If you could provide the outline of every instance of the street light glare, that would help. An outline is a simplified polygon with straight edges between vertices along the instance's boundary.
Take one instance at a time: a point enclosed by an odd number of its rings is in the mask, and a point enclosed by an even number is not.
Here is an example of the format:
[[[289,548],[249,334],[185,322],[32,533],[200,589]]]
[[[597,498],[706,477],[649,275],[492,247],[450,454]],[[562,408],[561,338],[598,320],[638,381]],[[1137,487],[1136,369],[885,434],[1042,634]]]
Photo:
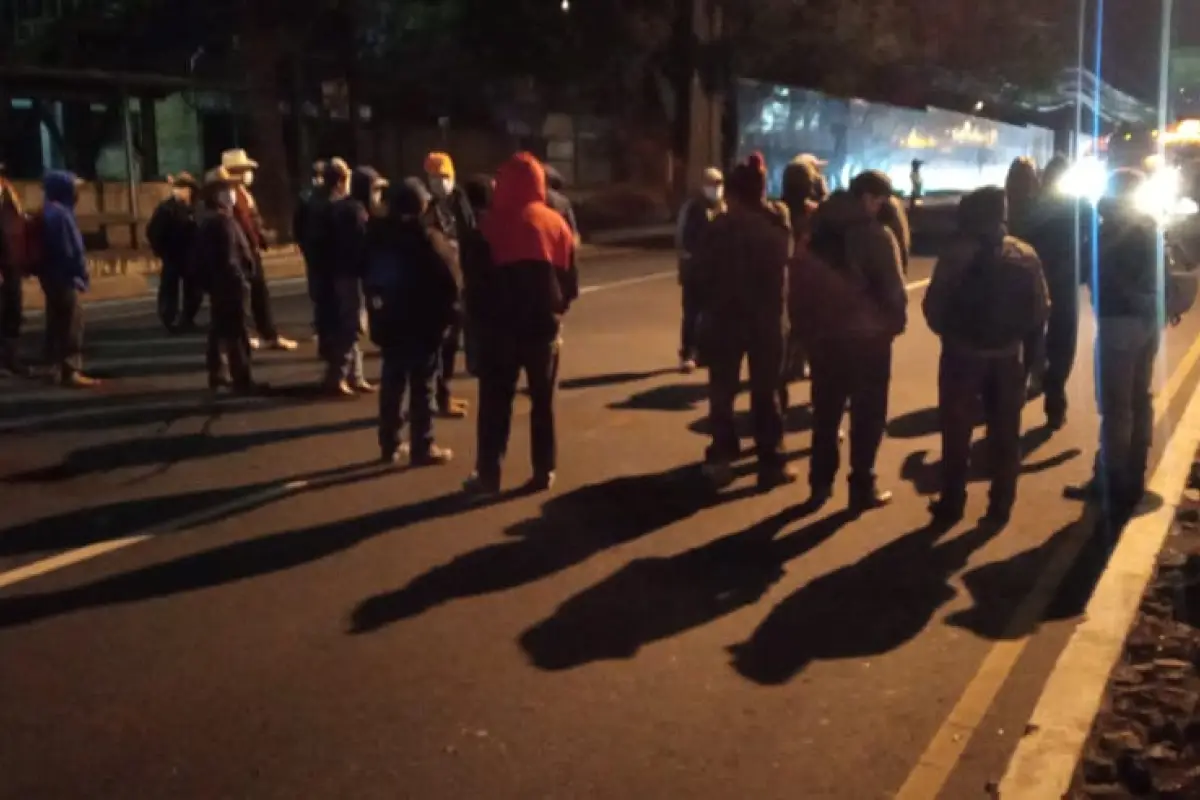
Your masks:
[[[570,0],[562,0],[560,8],[561,8],[562,12],[567,13],[570,11]]]

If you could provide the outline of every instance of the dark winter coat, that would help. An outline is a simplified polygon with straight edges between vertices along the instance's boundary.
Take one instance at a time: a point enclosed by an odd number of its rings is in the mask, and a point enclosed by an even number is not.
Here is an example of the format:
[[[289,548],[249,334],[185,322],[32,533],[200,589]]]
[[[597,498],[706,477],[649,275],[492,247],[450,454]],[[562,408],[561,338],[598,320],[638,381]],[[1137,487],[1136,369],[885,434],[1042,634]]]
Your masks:
[[[158,258],[167,263],[186,265],[190,259],[198,227],[195,205],[186,202],[173,195],[158,205],[148,223],[146,235],[153,251]]]
[[[349,194],[334,203],[331,212],[331,249],[328,255],[327,267],[332,275],[362,277],[366,267],[366,240],[367,224],[370,218],[372,183],[379,175],[368,168],[356,168],[352,174]]]
[[[196,238],[193,260],[195,274],[211,298],[213,325],[226,335],[232,336],[245,328],[247,283],[254,272],[256,256],[241,227],[236,220],[234,208],[211,206],[201,217]]]
[[[475,216],[468,198],[461,188],[456,186],[446,197],[434,197],[428,208],[426,221],[442,233],[451,244],[458,249],[477,227]]]
[[[723,201],[713,202],[701,194],[697,194],[686,202],[680,211],[676,235],[679,260],[679,278],[681,283],[690,281],[694,274],[693,265],[695,255],[702,250],[704,240],[714,220],[727,209]]]
[[[1110,201],[1101,203],[1097,249],[1098,259],[1096,274],[1086,276],[1097,317],[1134,317],[1147,320],[1158,320],[1158,290],[1161,268],[1160,251],[1160,235],[1155,220],[1124,204]]]

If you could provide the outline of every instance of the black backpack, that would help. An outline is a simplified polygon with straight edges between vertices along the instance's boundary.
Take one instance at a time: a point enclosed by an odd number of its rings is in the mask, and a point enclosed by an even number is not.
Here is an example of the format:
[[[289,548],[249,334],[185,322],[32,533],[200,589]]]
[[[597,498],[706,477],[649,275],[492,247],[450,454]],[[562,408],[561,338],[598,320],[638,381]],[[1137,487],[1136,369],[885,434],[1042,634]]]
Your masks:
[[[1033,282],[1024,274],[1024,267],[1003,258],[1001,247],[988,244],[980,247],[979,251],[964,271],[951,296],[944,334],[946,338],[979,350],[999,350],[1023,341],[1029,330],[1029,309],[1033,308]],[[1014,297],[1013,285],[1021,285],[1026,291],[1019,297]]]

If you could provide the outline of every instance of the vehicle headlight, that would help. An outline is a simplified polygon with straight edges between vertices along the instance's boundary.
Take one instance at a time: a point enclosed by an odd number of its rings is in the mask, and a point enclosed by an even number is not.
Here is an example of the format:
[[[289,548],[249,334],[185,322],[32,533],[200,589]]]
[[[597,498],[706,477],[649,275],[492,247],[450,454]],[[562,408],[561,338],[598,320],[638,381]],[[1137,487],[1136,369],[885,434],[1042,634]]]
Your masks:
[[[1065,195],[1084,199],[1094,204],[1102,197],[1106,189],[1108,177],[1107,169],[1103,162],[1093,158],[1083,158],[1072,164],[1062,176],[1057,185],[1057,190]]]
[[[1135,207],[1143,213],[1160,218],[1167,216],[1173,213],[1180,199],[1180,190],[1181,178],[1178,170],[1166,168],[1158,170],[1151,174],[1134,195],[1133,200]]]

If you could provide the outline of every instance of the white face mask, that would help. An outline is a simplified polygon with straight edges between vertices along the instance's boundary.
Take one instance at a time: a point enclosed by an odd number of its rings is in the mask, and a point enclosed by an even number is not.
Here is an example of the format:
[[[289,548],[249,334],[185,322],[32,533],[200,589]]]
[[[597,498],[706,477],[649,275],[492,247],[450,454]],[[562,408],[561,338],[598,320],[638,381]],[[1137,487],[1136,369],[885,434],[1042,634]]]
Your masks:
[[[710,202],[717,203],[723,198],[723,185],[717,185],[715,186],[706,186],[703,190],[705,196]]]
[[[380,188],[379,190],[373,190],[371,196],[371,203],[372,207],[377,208],[382,205],[383,196],[383,192]]]
[[[455,185],[453,178],[444,176],[434,177],[432,183],[432,187],[439,196],[445,197],[452,193]]]
[[[253,170],[248,170],[242,173],[242,179],[243,183],[246,187],[250,187],[253,183],[255,174]]]

